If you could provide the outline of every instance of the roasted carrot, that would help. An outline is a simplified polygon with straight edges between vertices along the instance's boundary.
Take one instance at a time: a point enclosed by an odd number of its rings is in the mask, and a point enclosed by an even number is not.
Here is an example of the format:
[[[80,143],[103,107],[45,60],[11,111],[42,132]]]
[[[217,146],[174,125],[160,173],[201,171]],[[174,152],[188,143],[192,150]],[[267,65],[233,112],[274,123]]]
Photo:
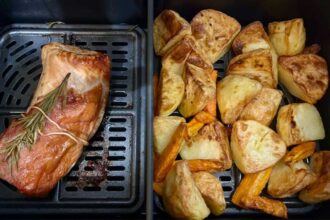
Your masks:
[[[188,164],[189,168],[191,172],[195,172],[204,171],[212,173],[223,171],[225,170],[225,166],[224,163],[218,160],[197,159],[196,159],[192,160],[186,160]],[[182,160],[178,160],[174,162],[176,163]]]
[[[284,161],[286,164],[290,164],[295,163],[306,158],[310,156],[315,152],[316,144],[315,142],[306,142],[296,146],[290,151],[285,155]]]
[[[208,102],[205,108],[204,107],[204,111],[209,113],[215,117],[216,117],[216,108],[217,110],[216,101],[216,93],[214,97],[209,103]],[[216,83],[217,78],[218,74],[216,70],[213,70],[211,74],[211,79]]]

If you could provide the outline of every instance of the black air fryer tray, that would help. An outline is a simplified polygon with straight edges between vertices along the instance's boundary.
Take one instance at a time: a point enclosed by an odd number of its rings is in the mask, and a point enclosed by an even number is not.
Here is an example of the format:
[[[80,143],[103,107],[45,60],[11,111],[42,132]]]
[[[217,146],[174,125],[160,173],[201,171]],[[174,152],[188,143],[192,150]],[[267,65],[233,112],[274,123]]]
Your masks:
[[[47,198],[39,199],[26,198],[13,187],[3,181],[0,181],[0,214],[21,213],[118,213],[131,213],[139,209],[144,200],[145,162],[144,154],[145,148],[146,123],[144,111],[146,107],[146,92],[145,79],[146,75],[145,64],[145,36],[143,31],[135,26],[111,26],[50,24],[48,25],[13,25],[6,28],[0,34],[0,91],[0,131],[4,130],[9,124],[11,119],[17,117],[27,109],[42,71],[41,58],[41,47],[50,42],[60,42],[99,51],[108,54],[112,59],[110,97],[103,121],[97,132],[85,149],[81,158],[73,168],[70,173],[61,180]]]

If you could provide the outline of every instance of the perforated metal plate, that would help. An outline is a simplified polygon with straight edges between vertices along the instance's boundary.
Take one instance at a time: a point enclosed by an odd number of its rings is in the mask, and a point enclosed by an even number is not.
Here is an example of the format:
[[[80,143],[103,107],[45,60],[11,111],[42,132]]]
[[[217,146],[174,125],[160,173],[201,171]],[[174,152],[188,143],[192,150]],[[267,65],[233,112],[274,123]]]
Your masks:
[[[54,213],[58,212],[65,213],[130,213],[136,211],[141,205],[144,200],[144,157],[146,128],[144,110],[146,105],[145,72],[145,35],[141,29],[129,26],[57,25],[51,28],[46,25],[15,25],[5,29],[0,37],[0,131],[7,127],[11,119],[19,116],[28,106],[38,82],[42,69],[40,56],[42,46],[53,41],[65,43],[106,53],[112,58],[110,93],[110,98],[103,121],[96,134],[85,149],[81,158],[68,175],[63,178],[58,185],[48,197],[43,199],[32,199],[24,197],[13,187],[3,181],[0,181],[0,213],[7,213],[16,212],[18,208],[23,213]]]
[[[218,177],[221,181],[227,206],[224,214],[229,216],[247,214],[258,214],[263,215],[263,213],[252,210],[241,209],[236,206],[231,202],[231,198],[234,191],[241,181],[242,175],[234,163],[232,168],[223,172],[213,174]],[[302,202],[295,196],[291,196],[293,197],[282,199],[282,200],[286,205],[288,209],[288,214],[301,214],[310,212],[311,210],[315,208],[315,205],[310,205]],[[225,77],[225,70],[226,70],[230,60],[232,58],[232,54],[233,53],[229,52],[214,64],[214,68],[218,71],[218,81]],[[295,98],[291,96],[283,86],[279,85],[279,88],[283,91],[284,95],[282,100],[281,105],[283,105],[291,103],[296,102]],[[165,211],[161,201],[160,197],[155,194],[154,195],[156,207],[160,210]],[[275,122],[274,120],[272,126],[271,124],[272,129],[275,129]],[[267,196],[266,190],[262,193]],[[159,68],[159,62],[157,66]]]

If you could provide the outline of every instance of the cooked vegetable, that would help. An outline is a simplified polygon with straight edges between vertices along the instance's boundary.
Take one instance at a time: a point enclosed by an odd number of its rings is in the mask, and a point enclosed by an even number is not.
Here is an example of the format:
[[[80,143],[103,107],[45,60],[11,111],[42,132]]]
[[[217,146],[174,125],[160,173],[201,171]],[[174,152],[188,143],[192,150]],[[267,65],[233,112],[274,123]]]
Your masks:
[[[215,117],[216,117],[217,106],[216,101],[216,94],[214,94],[214,96],[207,104],[204,109],[205,112],[207,112]],[[218,74],[219,73],[215,70],[213,70],[211,74],[211,78],[215,83],[215,85],[217,80]]]
[[[165,208],[170,215],[175,218],[190,219],[204,219],[211,213],[206,204],[193,179],[192,175],[186,162],[182,161],[175,164],[171,169],[166,178],[164,183],[163,196],[163,200]]]
[[[276,51],[279,56],[285,55],[289,55],[289,56],[298,54],[303,51],[305,44],[306,36],[303,19],[297,18],[298,19],[287,20],[289,21],[273,22],[268,24],[269,37]]]
[[[204,171],[212,173],[218,172],[226,170],[225,167],[225,163],[224,161],[214,160],[198,159],[194,159],[196,160],[185,160],[188,164],[189,168],[191,172],[197,172]],[[182,160],[178,160],[174,162],[176,163]]]
[[[231,124],[235,122],[239,117],[244,108],[262,89],[262,85],[257,81],[248,78],[243,76],[235,75],[228,75],[224,79],[217,83],[217,98],[218,106],[221,116],[222,121],[226,124]]]
[[[326,61],[321,57],[317,55],[313,54],[301,54],[296,56],[286,57],[280,57],[278,62],[279,66],[279,78],[280,80],[288,90],[291,94],[311,104],[315,103],[323,97],[328,87],[329,79],[327,65]]]
[[[286,146],[279,136],[279,135],[269,128],[255,121],[250,120],[244,121],[241,120],[234,123],[231,136],[231,146],[233,158],[236,165],[242,173],[254,173],[265,169],[272,166],[277,162],[285,155],[286,151]]]
[[[307,103],[296,103],[287,105],[281,107],[278,113],[277,120],[277,126],[276,124],[277,131],[288,147],[289,146],[302,143],[308,141],[319,140],[325,138],[325,133],[321,117],[315,106]]]
[[[287,153],[284,158],[284,162],[289,165],[293,163],[297,162],[306,158],[312,155],[314,152],[316,148],[316,143],[314,142],[306,142],[296,146]]]
[[[204,126],[204,124],[210,123],[216,120],[215,116],[212,115],[204,111],[203,111],[201,112],[200,112],[196,115],[195,116],[187,125],[187,131],[188,137],[192,137],[196,135],[200,129]]]
[[[212,63],[214,63],[226,53],[230,48],[231,43],[240,30],[241,26],[235,19],[219,11],[211,9],[201,10],[191,21],[192,34],[196,38],[198,46],[202,49]]]

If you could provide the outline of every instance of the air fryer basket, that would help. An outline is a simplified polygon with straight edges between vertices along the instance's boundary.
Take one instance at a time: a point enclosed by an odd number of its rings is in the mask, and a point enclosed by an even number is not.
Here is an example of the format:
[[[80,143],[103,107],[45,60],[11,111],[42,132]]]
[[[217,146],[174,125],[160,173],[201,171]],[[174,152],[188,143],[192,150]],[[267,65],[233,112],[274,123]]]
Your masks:
[[[81,158],[73,168],[70,173],[63,178],[46,199],[31,199],[25,197],[4,181],[0,181],[0,213],[15,213],[19,212],[32,213],[133,213],[144,203],[144,181],[145,172],[144,165],[145,159],[143,155],[145,148],[145,115],[143,111],[146,105],[145,72],[145,34],[141,29],[135,26],[129,26],[65,25],[12,25],[4,29],[0,35],[0,71],[0,131],[9,125],[10,120],[26,110],[36,87],[42,70],[41,59],[41,47],[50,42],[56,41],[106,53],[112,58],[110,96],[103,121],[97,132],[85,149]]]

